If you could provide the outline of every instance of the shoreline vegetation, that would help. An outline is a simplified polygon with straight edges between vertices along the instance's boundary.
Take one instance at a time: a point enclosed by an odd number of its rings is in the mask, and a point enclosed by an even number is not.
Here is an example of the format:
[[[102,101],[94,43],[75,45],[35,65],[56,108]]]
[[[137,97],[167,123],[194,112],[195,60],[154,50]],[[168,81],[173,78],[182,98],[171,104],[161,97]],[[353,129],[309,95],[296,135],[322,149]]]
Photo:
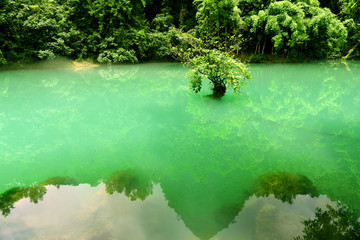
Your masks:
[[[106,66],[132,65],[137,64],[151,64],[172,63],[176,63],[183,64],[185,68],[190,66],[183,63],[185,62],[177,59],[149,60],[141,62],[133,63],[126,62],[120,63],[115,63],[109,64],[99,63],[91,59],[81,60],[74,60],[58,56],[53,59],[33,61],[34,62],[11,62],[4,65],[0,65],[0,71],[24,70],[39,69],[72,69],[76,71]],[[339,64],[343,65],[347,70],[351,71],[351,69],[348,65],[349,62],[355,61],[359,61],[360,59],[356,58],[345,59],[345,58],[320,59],[292,58],[287,58],[282,56],[270,55],[264,55],[260,54],[258,55],[245,55],[237,56],[236,59],[241,62],[247,64],[291,64],[322,63],[329,62],[335,64]]]
[[[57,57],[51,60],[47,60],[32,62],[33,63],[27,62],[23,63],[15,62],[0,66],[0,71],[24,70],[39,69],[73,69],[76,71],[99,67],[104,66],[109,66],[109,64],[105,64],[97,63],[91,60],[76,60],[66,59],[61,57]],[[313,63],[317,63],[332,62],[342,64],[350,71],[351,71],[347,63],[354,61],[359,61],[360,59],[352,59],[346,60],[341,58],[337,59],[292,59],[270,56],[268,58],[258,61],[252,61],[245,57],[239,57],[240,61],[247,64],[290,64]],[[181,61],[175,60],[163,60],[151,61],[147,61],[135,63],[122,63],[110,64],[114,66],[123,65],[146,64],[176,63],[181,64]]]
[[[0,71],[9,71],[43,69],[72,69],[75,71],[79,71],[91,69],[110,65],[106,64],[102,64],[94,63],[91,61],[83,61],[79,62],[67,59],[59,61],[56,59],[50,60],[31,63],[14,63],[6,65],[0,66]],[[291,60],[282,58],[278,58],[274,61],[258,62],[246,62],[243,60],[241,61],[247,64],[245,65],[252,64],[300,64],[325,63],[330,62],[337,65],[341,65],[349,71],[352,71],[348,64],[350,62],[359,60],[355,59],[350,60],[334,59],[310,59],[302,61]],[[133,65],[141,64],[153,64],[174,63],[183,64],[179,61],[172,61],[151,61],[135,63],[122,63],[112,64],[109,66]],[[206,97],[213,98],[212,94]],[[188,65],[183,67],[189,67]]]
[[[159,62],[166,62],[178,60],[178,54],[191,48],[192,42],[182,40],[179,31],[204,42],[207,49],[214,49],[229,53],[233,57],[247,63],[290,63],[329,59],[360,59],[360,0],[245,0],[183,0],[179,1],[157,0],[101,0],[89,1],[67,0],[5,0],[0,2],[0,26],[2,30],[0,36],[0,66],[2,70],[4,66],[12,67],[37,62],[45,62],[62,58],[80,62],[88,62],[92,64],[109,64]]]
[[[134,63],[120,63],[108,65],[109,64],[103,64],[95,63],[92,61],[88,61],[82,60],[79,62],[75,60],[66,59],[65,61],[60,61],[60,63],[57,59],[51,60],[41,61],[30,63],[11,63],[6,65],[0,66],[0,71],[11,71],[22,70],[45,69],[72,69],[75,71],[79,71],[94,68],[105,66],[113,66],[145,64],[159,64],[174,63],[183,64],[182,62],[174,60],[162,61],[150,61]],[[351,71],[347,63],[354,61],[360,61],[357,59],[346,60],[340,59],[312,59],[298,60],[294,59],[278,58],[271,60],[256,62],[252,62],[247,60],[243,58],[240,58],[241,62],[248,64],[284,64],[319,63],[329,62],[340,63],[344,65],[344,67]],[[188,65],[183,67],[189,67]]]

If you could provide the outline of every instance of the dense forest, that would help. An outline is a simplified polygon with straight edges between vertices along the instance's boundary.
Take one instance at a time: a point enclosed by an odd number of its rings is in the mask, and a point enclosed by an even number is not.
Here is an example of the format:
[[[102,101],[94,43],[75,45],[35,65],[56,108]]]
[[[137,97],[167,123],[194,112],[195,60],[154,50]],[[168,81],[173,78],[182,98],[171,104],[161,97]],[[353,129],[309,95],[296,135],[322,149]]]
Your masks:
[[[177,36],[179,32],[188,34],[207,43],[208,47],[212,49],[224,48],[234,56],[246,58],[253,62],[273,56],[290,59],[353,58],[360,58],[360,0],[287,0],[283,1],[267,0],[182,0],[175,1],[165,0],[0,0],[0,65],[16,62],[31,62],[39,60],[49,60],[59,56],[71,59],[92,61],[102,63],[142,62],[173,59],[178,49],[186,48],[186,44]]]

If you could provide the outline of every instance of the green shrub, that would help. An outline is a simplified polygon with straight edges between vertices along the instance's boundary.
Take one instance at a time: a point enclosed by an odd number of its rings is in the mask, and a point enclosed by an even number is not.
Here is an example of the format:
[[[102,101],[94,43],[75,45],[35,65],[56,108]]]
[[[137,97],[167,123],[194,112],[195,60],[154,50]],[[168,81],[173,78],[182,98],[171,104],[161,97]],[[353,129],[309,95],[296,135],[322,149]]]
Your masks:
[[[101,63],[105,63],[109,64],[114,63],[134,63],[138,62],[138,59],[136,58],[135,51],[133,50],[126,50],[122,48],[120,48],[116,50],[106,50],[99,54],[97,61]]]

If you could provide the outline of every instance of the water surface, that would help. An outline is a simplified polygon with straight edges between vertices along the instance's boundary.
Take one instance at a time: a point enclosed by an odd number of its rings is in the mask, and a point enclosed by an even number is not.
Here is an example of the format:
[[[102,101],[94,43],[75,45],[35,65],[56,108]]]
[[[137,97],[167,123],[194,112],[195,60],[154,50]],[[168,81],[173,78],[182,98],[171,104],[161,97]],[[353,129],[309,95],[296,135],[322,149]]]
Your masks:
[[[185,69],[179,64],[154,64],[126,65],[85,69],[45,69],[6,71],[0,72],[0,195],[0,238],[9,239],[252,239],[290,239],[301,234],[303,227],[301,221],[315,216],[315,209],[339,201],[360,214],[360,62],[331,63],[250,65],[253,78],[248,87],[244,87],[239,97],[230,91],[220,100],[203,97],[211,92],[207,84],[199,94],[189,92]]]

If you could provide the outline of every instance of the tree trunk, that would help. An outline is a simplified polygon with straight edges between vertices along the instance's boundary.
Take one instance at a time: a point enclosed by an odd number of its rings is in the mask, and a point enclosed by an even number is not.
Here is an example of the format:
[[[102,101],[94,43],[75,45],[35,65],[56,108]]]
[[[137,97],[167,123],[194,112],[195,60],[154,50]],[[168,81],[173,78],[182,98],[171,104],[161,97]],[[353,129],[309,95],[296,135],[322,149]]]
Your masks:
[[[213,97],[219,98],[224,96],[226,92],[226,87],[224,83],[219,81],[212,81],[213,85],[214,86],[212,90],[213,90]]]
[[[260,46],[261,40],[259,40],[256,46],[255,52],[255,56],[259,51],[260,53],[260,49],[261,47]]]
[[[266,36],[265,38],[262,50],[262,54],[264,54],[266,43]]]

